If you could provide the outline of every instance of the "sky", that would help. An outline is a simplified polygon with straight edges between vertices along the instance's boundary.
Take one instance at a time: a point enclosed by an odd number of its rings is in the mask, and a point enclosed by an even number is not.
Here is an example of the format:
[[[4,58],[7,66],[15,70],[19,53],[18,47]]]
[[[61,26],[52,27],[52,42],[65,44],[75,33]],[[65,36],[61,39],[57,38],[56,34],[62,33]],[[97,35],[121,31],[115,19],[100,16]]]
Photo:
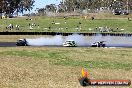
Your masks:
[[[56,4],[56,5],[60,3],[60,1],[63,1],[61,0],[35,0],[34,6],[35,5],[33,8],[33,12],[36,8],[44,8],[46,5],[51,4]]]

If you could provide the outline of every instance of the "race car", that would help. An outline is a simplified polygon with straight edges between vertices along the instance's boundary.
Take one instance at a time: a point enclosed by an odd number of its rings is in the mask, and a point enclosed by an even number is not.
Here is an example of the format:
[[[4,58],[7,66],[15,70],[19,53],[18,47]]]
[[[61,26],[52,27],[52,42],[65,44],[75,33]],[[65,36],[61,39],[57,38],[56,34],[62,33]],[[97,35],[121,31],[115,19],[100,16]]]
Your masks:
[[[103,43],[106,41],[98,41],[100,42],[96,42],[91,45],[91,47],[103,47],[107,46]]]
[[[77,45],[74,40],[68,40],[64,42],[63,45],[63,46],[68,47],[76,47]]]
[[[17,39],[16,45],[19,46],[28,46],[26,39],[19,39],[18,41]]]

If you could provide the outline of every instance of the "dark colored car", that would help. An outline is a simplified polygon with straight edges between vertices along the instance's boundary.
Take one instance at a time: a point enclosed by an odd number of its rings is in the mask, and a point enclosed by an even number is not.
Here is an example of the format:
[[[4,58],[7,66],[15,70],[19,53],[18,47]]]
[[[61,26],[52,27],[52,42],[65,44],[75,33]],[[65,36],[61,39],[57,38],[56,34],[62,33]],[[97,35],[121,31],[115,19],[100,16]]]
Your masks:
[[[107,46],[103,43],[106,41],[99,41],[101,42],[96,42],[91,45],[91,47],[103,47]]]
[[[19,46],[28,46],[26,39],[19,39],[18,41],[17,39],[16,45]]]
[[[122,11],[117,9],[115,10],[114,10],[113,14],[116,15],[121,15]]]

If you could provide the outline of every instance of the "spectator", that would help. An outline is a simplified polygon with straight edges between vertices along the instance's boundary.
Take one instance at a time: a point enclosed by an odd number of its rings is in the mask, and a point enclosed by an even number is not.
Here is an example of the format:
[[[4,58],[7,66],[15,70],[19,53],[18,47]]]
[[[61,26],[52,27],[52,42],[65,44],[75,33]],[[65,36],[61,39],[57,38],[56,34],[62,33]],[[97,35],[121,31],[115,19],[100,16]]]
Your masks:
[[[13,25],[11,24],[9,24],[7,28],[10,30],[14,29],[13,28]]]
[[[91,19],[94,20],[95,19],[92,15]]]
[[[68,27],[64,28],[67,29],[68,29]]]
[[[17,25],[16,26],[16,30],[19,30],[19,27],[21,26]]]
[[[64,20],[66,20],[66,17],[64,15]]]
[[[39,24],[38,26],[38,30],[40,28]]]
[[[51,27],[48,28],[51,29]]]
[[[29,25],[30,26],[31,26],[30,22]]]
[[[33,30],[33,27],[31,26],[29,26],[31,31],[32,28]]]
[[[65,20],[65,25],[67,23]]]
[[[96,27],[95,29],[96,33],[98,31],[98,27]]]
[[[80,21],[79,24],[82,24]]]
[[[130,17],[129,19],[128,17],[128,21],[131,21]]]
[[[53,19],[52,24],[55,24],[55,21]]]

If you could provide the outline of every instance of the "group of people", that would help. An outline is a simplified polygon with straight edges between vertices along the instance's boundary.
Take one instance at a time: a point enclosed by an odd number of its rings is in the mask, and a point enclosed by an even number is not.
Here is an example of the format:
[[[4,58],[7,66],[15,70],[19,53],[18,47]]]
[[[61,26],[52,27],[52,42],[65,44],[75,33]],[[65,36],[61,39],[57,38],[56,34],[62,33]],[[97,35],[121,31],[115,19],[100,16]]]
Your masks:
[[[39,25],[38,25],[34,23],[29,23],[29,29],[34,29],[32,28],[38,26],[36,27],[40,28]]]
[[[11,30],[15,29],[14,28],[13,24],[9,24],[6,28],[6,29]],[[15,24],[17,25],[15,25],[16,30],[19,30],[20,29],[20,25]]]
[[[97,27],[96,26],[95,31],[102,32],[110,32],[119,31],[117,26],[117,29],[116,27],[117,30],[113,30],[112,28],[106,27]]]
[[[14,25],[10,23],[6,28],[8,30],[14,30],[12,29],[20,30],[20,25],[16,24],[14,27]],[[29,29],[33,29],[33,27],[38,26],[39,29],[39,25],[37,25],[34,23],[29,23]]]

